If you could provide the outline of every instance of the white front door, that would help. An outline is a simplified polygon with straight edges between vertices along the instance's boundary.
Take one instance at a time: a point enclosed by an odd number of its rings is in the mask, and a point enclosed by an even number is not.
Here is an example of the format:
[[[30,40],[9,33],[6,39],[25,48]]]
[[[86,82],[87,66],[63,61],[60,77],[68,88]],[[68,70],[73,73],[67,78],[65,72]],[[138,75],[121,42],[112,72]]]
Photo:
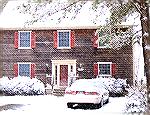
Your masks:
[[[55,86],[61,87],[65,87],[69,85],[71,81],[72,80],[70,80],[72,76],[76,76],[76,60],[52,60],[52,72],[53,82]]]

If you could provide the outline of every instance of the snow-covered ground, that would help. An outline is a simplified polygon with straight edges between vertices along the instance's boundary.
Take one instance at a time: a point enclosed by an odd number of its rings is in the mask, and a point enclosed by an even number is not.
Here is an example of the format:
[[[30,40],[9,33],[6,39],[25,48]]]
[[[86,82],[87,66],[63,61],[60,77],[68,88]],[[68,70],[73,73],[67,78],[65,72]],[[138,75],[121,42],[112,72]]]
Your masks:
[[[77,109],[73,109],[67,108],[64,97],[58,97],[50,95],[45,95],[43,96],[1,96],[0,99],[0,109],[3,105],[8,104],[21,104],[25,105],[14,109],[12,109],[4,110],[0,111],[0,115],[18,115],[41,114],[56,114],[56,115],[60,114],[67,115],[78,115],[76,114],[87,115],[123,115],[124,113],[125,105],[126,101],[126,97],[112,98],[110,96],[110,102],[99,109],[83,109],[79,108]]]

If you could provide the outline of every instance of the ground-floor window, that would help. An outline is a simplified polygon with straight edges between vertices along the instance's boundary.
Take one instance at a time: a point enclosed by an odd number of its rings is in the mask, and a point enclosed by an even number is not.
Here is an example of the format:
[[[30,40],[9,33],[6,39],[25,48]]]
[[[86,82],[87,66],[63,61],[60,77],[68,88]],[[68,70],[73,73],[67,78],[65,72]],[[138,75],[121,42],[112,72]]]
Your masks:
[[[14,75],[15,77],[20,76],[24,76],[34,78],[35,76],[35,63],[27,62],[16,62],[18,63],[14,63]]]
[[[111,64],[99,64],[99,75],[110,75],[111,73]]]
[[[25,76],[30,77],[30,64],[28,63],[20,63],[19,65],[18,63],[19,69],[18,73],[19,75],[20,76]]]
[[[115,76],[116,72],[116,63],[108,62],[98,62],[94,64],[94,75],[97,76],[102,76],[106,77]]]

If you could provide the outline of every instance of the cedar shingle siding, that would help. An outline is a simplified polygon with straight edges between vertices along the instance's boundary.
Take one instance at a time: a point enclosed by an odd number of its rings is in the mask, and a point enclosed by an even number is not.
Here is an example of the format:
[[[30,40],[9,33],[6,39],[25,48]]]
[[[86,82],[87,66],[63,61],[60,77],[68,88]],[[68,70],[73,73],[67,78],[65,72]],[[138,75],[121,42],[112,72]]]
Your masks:
[[[3,74],[4,76],[13,77],[15,76],[14,73],[13,69],[14,63],[21,62],[30,62],[35,63],[36,67],[35,68],[35,76],[40,79],[45,83],[46,81],[46,64],[49,64],[50,68],[49,72],[51,75],[52,71],[52,65],[51,60],[76,59],[77,63],[76,64],[77,69],[79,66],[79,64],[83,64],[84,70],[83,74],[86,78],[90,78],[94,77],[93,64],[99,62],[109,62],[116,63],[116,72],[115,77],[127,78],[130,83],[132,83],[133,73],[133,68],[132,51],[132,47],[123,47],[123,48],[119,50],[107,49],[94,48],[93,45],[93,37],[95,30],[90,29],[88,30],[79,29],[77,30],[72,30],[75,32],[74,35],[75,36],[73,48],[69,49],[58,49],[56,48],[57,46],[54,42],[53,32],[57,30],[33,30],[34,33],[36,37],[36,44],[33,44],[34,48],[30,49],[20,49],[14,48],[14,33],[17,31],[11,30],[5,30],[0,32],[0,37],[2,38],[0,44],[1,49],[3,49],[2,58],[2,64],[1,75]],[[78,70],[77,73],[78,75]]]

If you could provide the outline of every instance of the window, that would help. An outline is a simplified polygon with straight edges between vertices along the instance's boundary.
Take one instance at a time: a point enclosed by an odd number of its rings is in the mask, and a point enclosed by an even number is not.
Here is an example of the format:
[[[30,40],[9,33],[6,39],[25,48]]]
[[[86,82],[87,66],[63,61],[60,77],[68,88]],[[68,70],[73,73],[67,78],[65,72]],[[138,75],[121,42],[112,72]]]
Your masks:
[[[20,32],[17,31],[15,32],[14,33],[14,48],[15,48],[19,49],[17,48],[22,49],[29,49],[37,47],[36,46],[36,33],[33,31],[18,31]]]
[[[110,44],[111,36],[109,31],[105,31],[101,30],[103,31],[98,31],[98,47],[101,48],[109,48],[110,46]]]
[[[111,73],[111,68],[110,70],[111,66],[110,64],[99,64],[99,75],[110,75]]]
[[[54,48],[61,49],[66,49],[70,48],[68,49],[74,48],[75,44],[75,32],[70,30],[59,30],[57,31],[53,31],[53,35],[54,41],[53,46],[54,44]]]
[[[68,31],[58,31],[58,47],[63,48],[71,47],[70,46],[70,32]]]
[[[69,32],[58,32],[59,34],[58,35],[59,43],[59,47],[69,47],[69,41],[70,37]]]
[[[20,64],[19,65],[19,76],[25,76],[30,77],[30,64],[24,64],[26,63],[22,64],[24,63]]]
[[[93,64],[95,65],[92,67],[94,67],[93,70],[95,76],[102,76],[106,77],[115,76],[117,71],[115,70],[117,70],[116,66],[117,68],[116,63],[108,62],[98,62]]]
[[[15,77],[22,76],[26,76],[32,78],[36,77],[35,76],[35,64],[33,63],[28,62],[27,64],[27,62],[23,63],[19,63],[21,62],[17,63],[14,63],[14,75]]]
[[[19,48],[31,48],[30,41],[31,43],[31,32],[21,31],[19,33]]]

